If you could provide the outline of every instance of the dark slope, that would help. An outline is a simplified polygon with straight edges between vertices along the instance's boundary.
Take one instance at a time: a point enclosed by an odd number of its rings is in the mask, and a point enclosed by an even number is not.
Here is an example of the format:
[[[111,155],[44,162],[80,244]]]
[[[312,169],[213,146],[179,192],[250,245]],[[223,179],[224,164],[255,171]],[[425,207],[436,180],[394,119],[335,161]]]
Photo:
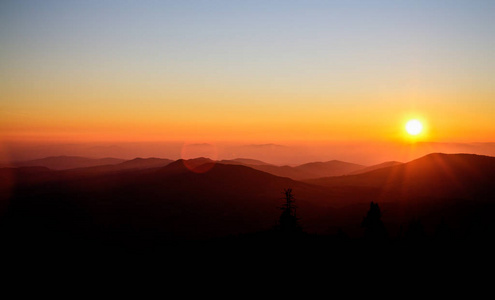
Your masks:
[[[399,200],[417,199],[452,198],[475,199],[487,199],[494,196],[495,172],[495,157],[467,154],[446,154],[434,153],[404,164],[380,169],[363,174],[311,180],[306,181],[311,183],[326,186],[352,186],[357,187],[362,186],[380,188],[385,197],[394,197]]]
[[[161,168],[136,169],[119,172],[104,172],[89,174],[85,170],[53,171],[46,169],[1,169],[3,201],[2,229],[12,235],[26,239],[54,234],[100,240],[119,244],[144,245],[187,239],[199,239],[265,230],[272,227],[279,216],[283,188],[293,188],[303,229],[311,233],[335,233],[338,226],[353,237],[363,233],[360,225],[369,207],[369,201],[378,201],[382,210],[383,220],[391,235],[397,235],[400,225],[407,225],[410,220],[419,216],[428,229],[434,228],[444,216],[449,226],[457,226],[459,233],[467,234],[475,224],[483,224],[484,228],[491,228],[494,214],[495,158],[482,156],[432,154],[406,164],[377,170],[365,174],[327,178],[312,181],[326,186],[318,186],[276,176],[239,165],[225,165],[203,158],[187,161],[179,160]]]
[[[104,240],[131,241],[160,241],[187,238],[205,238],[258,231],[272,228],[279,216],[283,189],[290,187],[294,189],[300,214],[305,216],[305,223],[310,230],[322,212],[322,208],[329,209],[328,199],[336,198],[336,193],[329,189],[298,182],[285,178],[278,177],[243,166],[216,164],[212,163],[207,173],[195,173],[206,165],[198,165],[192,172],[189,167],[198,160],[186,161],[180,160],[161,168],[138,170],[131,172],[107,173],[90,176],[83,172],[79,178],[75,174],[76,170],[71,170],[71,177],[61,171],[52,171],[44,181],[26,181],[18,177],[5,219],[9,227],[25,234],[33,229],[65,232],[72,236],[98,236]]]
[[[17,167],[28,166],[37,166],[46,167],[50,169],[56,170],[60,170],[78,168],[90,167],[104,165],[112,165],[121,163],[125,161],[124,159],[110,158],[93,159],[89,158],[76,156],[58,156],[54,157],[48,157],[40,159],[32,160],[13,163],[13,166]]]
[[[98,175],[114,173],[131,172],[148,169],[163,167],[169,164],[174,161],[168,159],[154,158],[136,158],[131,160],[125,161],[121,163],[110,165],[105,165],[90,167],[70,169],[66,170],[62,170],[56,174],[60,177],[65,179],[72,178],[75,180],[80,179],[86,177],[98,176]]]
[[[400,231],[400,225],[405,230],[412,219],[420,219],[426,230],[433,234],[441,222],[445,221],[450,227],[455,229],[458,238],[463,238],[477,234],[482,231],[475,228],[481,228],[492,235],[495,231],[495,157],[466,154],[431,154],[424,157],[401,165],[380,169],[363,174],[310,180],[309,182],[330,187],[342,187],[357,188],[367,187],[379,192],[376,198],[382,209],[384,222],[387,222],[390,232],[397,235]],[[350,203],[356,203],[359,197],[355,195],[348,199]],[[354,213],[350,207],[346,210],[352,215]],[[483,232],[481,236],[487,236]]]
[[[254,169],[262,171],[277,176],[290,178],[295,180],[299,180],[313,178],[315,177],[314,174],[295,169],[294,167],[286,166],[263,165],[246,165]]]
[[[335,176],[339,176],[348,174],[361,169],[365,168],[366,166],[345,162],[334,160],[326,162],[316,162],[304,164],[299,166],[295,167],[295,169],[302,172],[309,173],[315,178],[320,177]]]
[[[169,159],[155,158],[134,158],[136,159],[129,160],[121,163],[115,166],[124,169],[141,169],[154,168],[163,167],[173,162],[174,161]]]
[[[361,174],[384,168],[398,165],[402,164],[401,162],[393,161],[388,161],[390,162],[386,162],[379,164],[367,167],[350,173],[345,175],[352,175]]]
[[[249,167],[269,173],[277,176],[286,177],[296,180],[302,180],[330,176],[338,176],[345,175],[360,169],[365,168],[365,166],[334,160],[327,162],[313,162],[294,167],[286,166],[262,165],[255,165],[247,164]]]
[[[249,165],[255,166],[260,165],[272,165],[270,164],[259,160],[244,158],[238,158],[234,159],[228,160],[223,160],[219,161],[219,163],[226,164],[234,164],[250,166]]]

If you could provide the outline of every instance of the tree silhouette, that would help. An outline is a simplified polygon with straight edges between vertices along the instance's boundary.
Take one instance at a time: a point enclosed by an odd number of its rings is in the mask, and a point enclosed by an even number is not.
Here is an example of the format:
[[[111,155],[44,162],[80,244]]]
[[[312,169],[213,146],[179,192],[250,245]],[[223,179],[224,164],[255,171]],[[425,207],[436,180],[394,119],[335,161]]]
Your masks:
[[[297,218],[296,213],[295,199],[292,194],[292,189],[284,189],[285,198],[285,202],[280,209],[283,210],[279,220],[279,230],[284,233],[295,233],[301,231],[301,228],[298,223],[299,218]]]
[[[361,226],[365,228],[365,240],[375,241],[386,240],[388,236],[387,232],[383,223],[381,220],[381,212],[379,207],[377,203],[371,202],[370,206],[370,210],[368,211],[367,215],[363,220]]]

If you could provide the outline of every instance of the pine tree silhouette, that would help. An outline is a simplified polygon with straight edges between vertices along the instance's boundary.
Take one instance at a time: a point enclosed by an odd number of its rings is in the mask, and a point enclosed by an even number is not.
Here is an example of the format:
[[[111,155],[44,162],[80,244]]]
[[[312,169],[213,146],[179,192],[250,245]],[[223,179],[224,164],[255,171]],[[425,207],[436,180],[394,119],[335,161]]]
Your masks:
[[[292,194],[292,189],[284,189],[285,198],[285,202],[280,209],[283,210],[279,220],[279,230],[284,233],[289,233],[287,234],[293,233],[300,232],[301,228],[298,222],[299,218],[297,218],[296,213],[295,199]]]
[[[370,206],[370,210],[368,211],[367,215],[363,220],[361,227],[365,227],[365,239],[372,241],[382,241],[387,239],[388,235],[384,225],[381,219],[381,212],[379,207],[377,203],[371,202]]]

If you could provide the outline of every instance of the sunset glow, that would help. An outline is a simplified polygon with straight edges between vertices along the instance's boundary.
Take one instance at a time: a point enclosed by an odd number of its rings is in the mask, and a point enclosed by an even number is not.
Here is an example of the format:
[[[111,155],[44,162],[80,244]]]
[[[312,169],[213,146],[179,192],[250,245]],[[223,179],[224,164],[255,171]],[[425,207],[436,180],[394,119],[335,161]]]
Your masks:
[[[434,143],[489,143],[495,137],[493,74],[495,70],[495,59],[491,51],[495,36],[489,28],[495,28],[494,3],[476,1],[453,5],[429,2],[359,1],[355,3],[304,1],[282,4],[271,1],[239,4],[229,1],[166,2],[67,1],[2,1],[0,8],[0,42],[3,46],[0,56],[0,143],[105,143],[164,142],[230,144],[248,145],[269,143],[303,146],[331,143],[339,146],[359,143],[365,147],[377,143],[408,143],[412,137]],[[429,124],[413,125],[404,132],[404,125],[417,111],[427,119]]]

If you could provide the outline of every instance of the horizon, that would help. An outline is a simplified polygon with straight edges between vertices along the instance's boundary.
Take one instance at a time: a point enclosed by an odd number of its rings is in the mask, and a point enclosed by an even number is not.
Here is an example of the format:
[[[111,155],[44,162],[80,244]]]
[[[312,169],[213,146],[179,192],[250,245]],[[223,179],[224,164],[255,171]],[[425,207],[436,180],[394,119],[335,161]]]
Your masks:
[[[319,151],[315,151],[312,145],[299,146],[295,145],[263,144],[252,144],[248,145],[238,144],[188,144],[177,142],[175,143],[131,143],[109,144],[102,143],[92,144],[61,144],[11,145],[10,152],[17,155],[6,155],[9,151],[0,152],[0,163],[5,164],[61,156],[73,156],[96,159],[107,158],[114,158],[126,160],[137,158],[159,158],[176,160],[203,157],[216,161],[242,158],[259,160],[274,165],[289,165],[293,166],[313,162],[322,162],[335,160],[369,166],[391,161],[406,163],[432,153],[457,154],[473,154],[489,156],[495,156],[495,143],[417,143],[404,146],[400,145],[382,144],[369,148],[360,148],[358,144],[344,146],[340,145],[328,144],[318,147]]]

